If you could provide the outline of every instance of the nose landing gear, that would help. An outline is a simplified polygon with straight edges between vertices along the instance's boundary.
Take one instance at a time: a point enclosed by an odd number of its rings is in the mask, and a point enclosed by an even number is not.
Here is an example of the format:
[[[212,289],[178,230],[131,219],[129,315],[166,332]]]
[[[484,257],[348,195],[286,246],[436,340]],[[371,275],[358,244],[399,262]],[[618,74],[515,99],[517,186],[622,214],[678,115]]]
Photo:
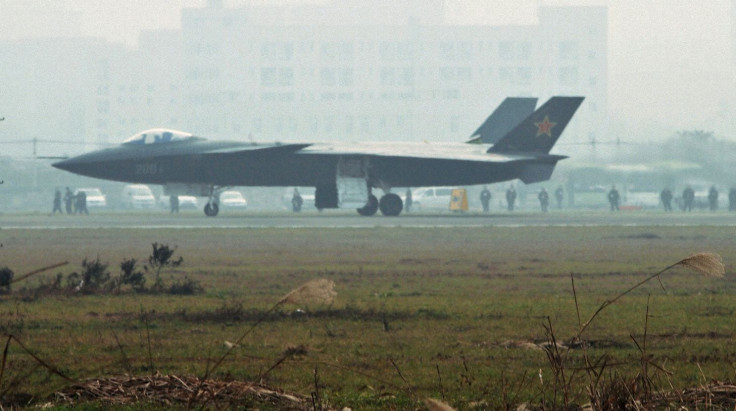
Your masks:
[[[223,187],[210,186],[210,195],[207,203],[204,208],[204,212],[207,217],[214,217],[218,215],[219,211],[219,196],[221,191],[226,188]]]
[[[206,216],[211,217],[216,217],[219,212],[219,207],[217,203],[215,202],[209,202],[205,205],[204,210],[204,212]]]

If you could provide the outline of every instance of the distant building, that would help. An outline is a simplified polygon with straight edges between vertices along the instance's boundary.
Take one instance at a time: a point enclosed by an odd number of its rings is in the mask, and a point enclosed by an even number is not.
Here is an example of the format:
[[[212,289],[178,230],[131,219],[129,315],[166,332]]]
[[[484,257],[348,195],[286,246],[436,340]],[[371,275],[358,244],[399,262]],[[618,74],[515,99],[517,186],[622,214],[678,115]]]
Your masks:
[[[317,5],[245,6],[233,9],[224,8],[221,0],[211,0],[208,7],[182,10],[182,30],[143,32],[136,50],[92,38],[20,40],[0,44],[0,76],[3,80],[2,114],[10,119],[0,129],[0,138],[25,136],[84,143],[62,149],[77,153],[101,144],[116,143],[144,128],[171,127],[213,138],[253,139],[459,141],[465,140],[506,96],[538,96],[542,102],[552,95],[582,95],[587,97],[563,137],[568,143],[605,139],[607,104],[607,11],[605,7],[541,7],[536,24],[517,26],[446,26],[443,1],[339,0]]]
[[[278,6],[247,6],[235,9],[213,7],[184,10],[182,24],[184,47],[184,120],[190,130],[205,135],[246,136],[269,139],[287,138],[457,141],[467,137],[507,95],[522,96],[583,95],[587,98],[566,135],[567,141],[596,139],[606,119],[607,61],[607,13],[604,7],[541,7],[537,26],[449,26],[443,24],[443,2],[436,0],[413,7],[417,1],[398,2],[386,0],[367,2],[350,0],[318,5]]]

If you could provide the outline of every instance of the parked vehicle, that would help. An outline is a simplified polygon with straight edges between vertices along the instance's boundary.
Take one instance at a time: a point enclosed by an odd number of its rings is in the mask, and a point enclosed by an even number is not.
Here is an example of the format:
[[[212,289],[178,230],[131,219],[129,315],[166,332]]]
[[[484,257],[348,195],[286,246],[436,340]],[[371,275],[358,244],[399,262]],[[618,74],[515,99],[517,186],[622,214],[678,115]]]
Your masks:
[[[225,191],[219,194],[219,206],[222,208],[236,208],[243,209],[247,208],[247,201],[242,194],[238,191]]]
[[[137,184],[132,184],[124,186],[122,197],[122,201],[124,208],[131,209],[149,209],[155,207],[156,201],[151,189],[147,185]]]
[[[453,187],[428,187],[416,189],[412,193],[412,208],[417,210],[436,209],[449,210],[452,194]]]
[[[86,196],[86,204],[88,208],[103,208],[107,206],[106,198],[99,188],[80,188],[75,190],[74,195],[78,195],[80,192],[84,192]]]

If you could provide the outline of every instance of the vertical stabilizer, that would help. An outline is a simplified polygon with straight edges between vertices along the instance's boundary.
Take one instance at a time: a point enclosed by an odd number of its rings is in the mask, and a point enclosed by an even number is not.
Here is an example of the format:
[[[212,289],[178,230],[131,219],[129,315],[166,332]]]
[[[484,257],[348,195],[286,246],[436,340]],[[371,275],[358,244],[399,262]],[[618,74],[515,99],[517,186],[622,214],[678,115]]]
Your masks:
[[[507,97],[493,112],[486,120],[471,136],[471,142],[475,143],[490,144],[494,144],[498,141],[528,116],[533,113],[537,103],[537,98],[513,97]]]
[[[530,115],[508,133],[488,150],[489,153],[549,153],[551,149],[558,139],[585,97],[563,97],[557,96],[550,99],[536,111]]]

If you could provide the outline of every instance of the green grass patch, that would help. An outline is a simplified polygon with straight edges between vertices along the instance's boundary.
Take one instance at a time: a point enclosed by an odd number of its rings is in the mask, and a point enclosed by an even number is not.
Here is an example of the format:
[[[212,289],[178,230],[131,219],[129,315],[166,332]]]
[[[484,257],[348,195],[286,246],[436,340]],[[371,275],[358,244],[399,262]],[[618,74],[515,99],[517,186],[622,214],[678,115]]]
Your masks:
[[[216,378],[256,381],[309,397],[315,389],[315,369],[321,398],[331,406],[357,409],[414,408],[426,397],[440,398],[460,408],[497,408],[526,402],[550,404],[553,399],[552,370],[544,352],[521,344],[546,342],[544,323],[551,322],[559,339],[573,337],[579,325],[570,281],[573,276],[582,317],[588,318],[603,302],[663,268],[695,252],[708,250],[722,255],[727,265],[736,258],[735,238],[731,227],[560,227],[488,228],[250,229],[186,229],[2,230],[0,257],[18,275],[65,260],[71,264],[12,285],[13,292],[0,296],[0,328],[23,343],[25,349],[11,341],[0,390],[4,404],[16,397],[38,404],[70,383],[34,360],[29,351],[72,380],[122,374],[147,375],[154,373],[201,376],[251,325],[264,319],[214,372]],[[708,379],[733,380],[736,355],[729,347],[735,336],[732,325],[736,304],[733,278],[709,279],[678,268],[649,283],[602,312],[586,333],[592,356],[608,355],[617,372],[636,374],[642,357],[633,340],[643,340],[648,305],[647,349],[656,363],[664,363],[672,374],[660,380],[661,388],[694,386]],[[72,293],[21,298],[20,290],[78,270],[84,258],[109,262],[113,274],[124,258],[146,259],[154,242],[176,246],[184,264],[161,272],[166,283],[189,276],[205,287],[202,294],[186,296],[129,292],[83,295]],[[316,277],[335,281],[338,297],[332,305],[283,305],[269,313],[269,309],[288,292]],[[578,372],[572,400],[587,403],[583,374]],[[297,346],[304,351],[284,357]],[[580,365],[579,354],[573,353],[574,363]]]

